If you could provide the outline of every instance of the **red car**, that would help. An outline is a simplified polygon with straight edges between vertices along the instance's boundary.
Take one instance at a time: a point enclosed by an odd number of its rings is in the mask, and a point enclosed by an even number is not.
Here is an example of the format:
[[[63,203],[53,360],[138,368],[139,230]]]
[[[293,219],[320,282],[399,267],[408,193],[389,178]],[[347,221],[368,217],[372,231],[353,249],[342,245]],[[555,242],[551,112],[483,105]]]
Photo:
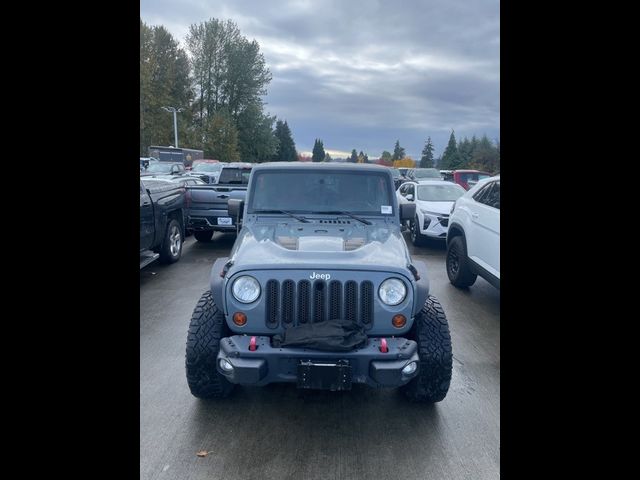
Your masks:
[[[442,176],[444,181],[451,181],[460,185],[466,190],[468,190],[474,186],[478,181],[493,176],[489,173],[483,172],[476,170],[455,170],[451,171],[441,171]]]

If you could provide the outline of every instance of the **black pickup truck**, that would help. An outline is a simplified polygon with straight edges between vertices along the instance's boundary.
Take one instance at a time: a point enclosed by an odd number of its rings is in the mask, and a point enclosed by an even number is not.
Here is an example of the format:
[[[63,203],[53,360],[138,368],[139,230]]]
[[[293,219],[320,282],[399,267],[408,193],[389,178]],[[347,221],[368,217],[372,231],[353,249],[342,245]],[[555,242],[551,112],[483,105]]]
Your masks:
[[[223,167],[220,173],[217,184],[210,185],[186,186],[186,192],[185,207],[187,219],[187,230],[192,231],[196,240],[203,242],[211,241],[214,231],[229,232],[237,232],[238,228],[237,218],[233,218],[229,215],[227,205],[229,199],[239,199],[244,200],[252,167],[251,163],[229,163]]]
[[[159,258],[162,263],[173,263],[179,260],[181,255],[185,226],[184,204],[185,196],[185,187],[169,180],[149,177],[140,180],[140,269]]]

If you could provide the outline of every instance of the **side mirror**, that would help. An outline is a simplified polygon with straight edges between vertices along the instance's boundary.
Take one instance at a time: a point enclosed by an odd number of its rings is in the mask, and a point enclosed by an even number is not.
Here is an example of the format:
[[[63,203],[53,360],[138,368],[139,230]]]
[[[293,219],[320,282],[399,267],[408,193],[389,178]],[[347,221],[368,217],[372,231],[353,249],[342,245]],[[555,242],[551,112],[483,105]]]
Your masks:
[[[406,220],[413,220],[416,214],[416,206],[414,202],[410,204],[399,204],[400,212],[400,219],[402,223]]]
[[[413,194],[408,194],[407,196],[406,194],[406,199],[409,201],[414,201],[414,197]]]
[[[228,199],[228,211],[230,216],[237,219],[241,218],[243,213],[244,205],[244,200],[240,199]]]

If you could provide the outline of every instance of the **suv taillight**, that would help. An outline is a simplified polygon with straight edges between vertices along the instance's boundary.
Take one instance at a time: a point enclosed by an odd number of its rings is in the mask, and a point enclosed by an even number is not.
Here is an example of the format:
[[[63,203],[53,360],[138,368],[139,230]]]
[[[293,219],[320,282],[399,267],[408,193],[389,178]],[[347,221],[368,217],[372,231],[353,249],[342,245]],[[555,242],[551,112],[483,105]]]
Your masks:
[[[185,208],[190,208],[191,198],[191,193],[189,189],[187,189],[185,193]]]

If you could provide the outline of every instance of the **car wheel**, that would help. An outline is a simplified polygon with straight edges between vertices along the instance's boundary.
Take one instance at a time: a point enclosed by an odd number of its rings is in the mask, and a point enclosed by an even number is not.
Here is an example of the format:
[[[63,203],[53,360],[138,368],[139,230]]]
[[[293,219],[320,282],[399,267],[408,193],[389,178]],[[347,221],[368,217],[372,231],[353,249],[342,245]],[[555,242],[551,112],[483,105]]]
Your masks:
[[[183,241],[181,229],[179,222],[173,218],[168,224],[163,242],[159,252],[160,256],[160,261],[163,263],[168,264],[176,262],[180,259],[182,249]]]
[[[470,270],[465,241],[462,236],[455,236],[449,243],[447,247],[446,266],[448,276],[451,284],[459,288],[465,288],[474,284],[478,276]]]
[[[198,242],[211,242],[212,238],[214,232],[211,230],[205,230],[203,231],[196,231],[194,232],[194,236]]]
[[[207,291],[201,297],[195,308],[191,318],[186,345],[186,372],[187,382],[192,394],[199,398],[224,398],[230,394],[234,386],[221,374],[217,371],[216,364],[221,340],[228,332],[223,313],[215,304],[211,292]]]
[[[416,402],[434,403],[443,400],[447,394],[452,376],[452,346],[449,328],[445,313],[437,299],[430,294],[416,319],[409,337],[418,343],[419,369],[416,377],[407,384],[400,388],[409,400]]]
[[[410,236],[413,246],[423,246],[426,242],[426,235],[421,234],[419,226],[419,218],[416,216],[414,220],[410,224]]]

